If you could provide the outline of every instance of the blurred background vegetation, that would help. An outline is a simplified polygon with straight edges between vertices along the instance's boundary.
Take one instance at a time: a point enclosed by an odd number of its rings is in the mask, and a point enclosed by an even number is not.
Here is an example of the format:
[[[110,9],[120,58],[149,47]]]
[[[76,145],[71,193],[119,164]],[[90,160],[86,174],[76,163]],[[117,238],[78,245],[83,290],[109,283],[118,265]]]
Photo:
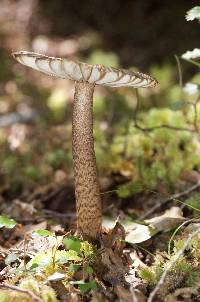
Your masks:
[[[44,0],[1,0],[0,17],[0,182],[1,202],[8,202],[18,198],[29,201],[34,199],[37,194],[43,194],[64,186],[67,191],[62,197],[59,205],[53,207],[57,210],[63,210],[65,199],[73,200],[73,182],[71,144],[71,116],[73,103],[74,83],[52,78],[29,69],[15,62],[11,56],[11,51],[24,50],[39,52],[49,55],[76,59],[91,63],[100,63],[116,67],[120,66],[149,73],[159,81],[159,85],[153,89],[136,91],[130,88],[113,89],[97,87],[94,98],[94,132],[96,153],[102,191],[114,190],[116,192],[104,194],[104,199],[118,201],[125,205],[128,199],[129,205],[142,193],[148,195],[155,191],[163,195],[170,194],[186,184],[186,182],[193,183],[199,177],[200,167],[198,124],[200,120],[200,106],[198,102],[200,79],[197,67],[181,60],[182,82],[174,55],[180,56],[188,50],[198,47],[200,25],[196,22],[186,22],[185,13],[194,6],[198,5],[198,1],[179,0],[175,1],[89,0],[48,1]]]

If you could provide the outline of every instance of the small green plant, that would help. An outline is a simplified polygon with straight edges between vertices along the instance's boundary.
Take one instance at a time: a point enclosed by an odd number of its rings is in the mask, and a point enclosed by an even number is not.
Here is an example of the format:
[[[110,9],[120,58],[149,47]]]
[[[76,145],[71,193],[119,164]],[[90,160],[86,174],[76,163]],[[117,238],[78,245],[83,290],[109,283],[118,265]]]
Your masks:
[[[92,266],[96,253],[96,249],[93,245],[74,236],[70,236],[64,237],[61,246],[58,239],[54,233],[44,229],[40,229],[32,233],[32,238],[37,238],[42,237],[47,239],[52,246],[44,251],[38,252],[31,260],[24,264],[25,259],[20,260],[18,254],[13,254],[6,258],[5,262],[9,265],[12,263],[21,262],[21,264],[14,270],[15,278],[14,276],[15,283],[18,279],[23,280],[28,276],[44,281],[61,280],[64,286],[70,284],[79,288],[81,294],[85,294],[91,290],[95,290],[97,286],[96,282],[94,279],[94,271]],[[4,224],[8,225],[8,221],[5,219]],[[76,274],[78,272],[79,279],[77,279]]]
[[[200,235],[196,235],[189,244],[186,252],[173,266],[166,277],[165,282],[162,286],[162,288],[160,291],[160,295],[164,297],[168,294],[174,292],[177,288],[182,287],[195,287],[200,281],[200,271],[199,267],[200,255],[199,251],[200,249]],[[182,249],[188,237],[188,231],[191,231],[191,228],[195,228],[195,224],[192,224],[186,228],[179,237],[173,241],[174,245],[173,252],[169,255],[165,253],[162,253],[162,256],[158,254],[155,256],[155,260],[153,264],[149,267],[144,267],[140,269],[139,274],[140,278],[146,281],[148,285],[151,290],[159,281],[161,276],[165,269],[168,265],[172,258],[177,254],[180,249]]]
[[[26,290],[30,292],[36,297],[42,301],[47,302],[58,302],[58,300],[56,296],[56,293],[53,288],[47,285],[42,283],[38,280],[32,276],[21,279],[18,285],[19,290]],[[19,292],[18,291],[16,295],[16,291],[7,289],[0,289],[0,301],[3,302],[8,302],[12,301],[19,302],[25,302],[29,301],[31,302],[35,302],[36,300],[25,293]]]
[[[198,216],[200,215],[200,193],[197,193],[195,194],[191,197],[186,200],[185,202],[193,212],[193,215]]]
[[[13,219],[9,218],[6,216],[0,216],[0,228],[5,227],[11,229],[18,223]]]

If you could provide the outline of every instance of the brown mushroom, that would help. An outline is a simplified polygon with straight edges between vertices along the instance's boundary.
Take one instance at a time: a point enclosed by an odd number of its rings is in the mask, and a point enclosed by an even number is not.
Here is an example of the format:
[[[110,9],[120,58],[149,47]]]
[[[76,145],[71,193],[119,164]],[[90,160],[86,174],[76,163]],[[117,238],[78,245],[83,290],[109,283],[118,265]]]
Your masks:
[[[156,85],[157,81],[151,77],[145,74],[137,72],[133,72],[123,69],[117,69],[110,67],[106,67],[102,65],[89,65],[81,62],[77,62],[59,58],[44,56],[46,55],[23,51],[13,53],[13,57],[19,62],[25,65],[53,76],[70,79],[75,81],[75,88],[74,103],[72,125],[72,143],[74,167],[75,188],[77,217],[77,229],[85,239],[95,240],[101,232],[102,220],[102,209],[99,184],[98,180],[96,162],[94,149],[93,128],[93,94],[95,85],[102,85],[112,87],[131,86],[135,88],[144,87],[152,87]]]

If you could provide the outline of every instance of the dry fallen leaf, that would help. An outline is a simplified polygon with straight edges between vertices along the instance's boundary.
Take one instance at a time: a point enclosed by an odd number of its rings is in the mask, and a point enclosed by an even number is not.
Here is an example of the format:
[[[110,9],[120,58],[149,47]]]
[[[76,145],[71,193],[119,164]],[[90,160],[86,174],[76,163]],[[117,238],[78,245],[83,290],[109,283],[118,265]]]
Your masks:
[[[181,209],[178,207],[173,207],[167,210],[166,210],[164,214],[147,220],[145,220],[145,223],[149,224],[149,226],[157,230],[158,231],[163,231],[165,232],[170,230],[174,228],[186,220],[187,219],[183,217],[183,213]]]
[[[9,206],[5,212],[7,214],[11,217],[13,217],[17,220],[25,220],[34,219],[37,212],[37,211],[32,203],[26,203],[21,201],[21,200],[16,199],[12,201],[12,205],[10,207]]]

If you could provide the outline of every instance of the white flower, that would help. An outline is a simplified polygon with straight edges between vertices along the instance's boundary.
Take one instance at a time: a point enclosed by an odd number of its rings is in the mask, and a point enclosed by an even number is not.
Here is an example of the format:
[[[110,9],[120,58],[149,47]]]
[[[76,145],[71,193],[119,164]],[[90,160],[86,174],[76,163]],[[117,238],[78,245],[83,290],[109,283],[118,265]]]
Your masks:
[[[200,20],[200,6],[197,6],[193,8],[187,12],[186,16],[186,20],[189,21],[193,21],[195,19]]]
[[[198,91],[198,85],[196,84],[191,83],[187,83],[184,88],[184,91],[190,95],[193,95],[197,93]]]
[[[196,48],[194,50],[185,52],[181,57],[184,59],[188,60],[190,59],[194,59],[200,57],[200,49]]]

